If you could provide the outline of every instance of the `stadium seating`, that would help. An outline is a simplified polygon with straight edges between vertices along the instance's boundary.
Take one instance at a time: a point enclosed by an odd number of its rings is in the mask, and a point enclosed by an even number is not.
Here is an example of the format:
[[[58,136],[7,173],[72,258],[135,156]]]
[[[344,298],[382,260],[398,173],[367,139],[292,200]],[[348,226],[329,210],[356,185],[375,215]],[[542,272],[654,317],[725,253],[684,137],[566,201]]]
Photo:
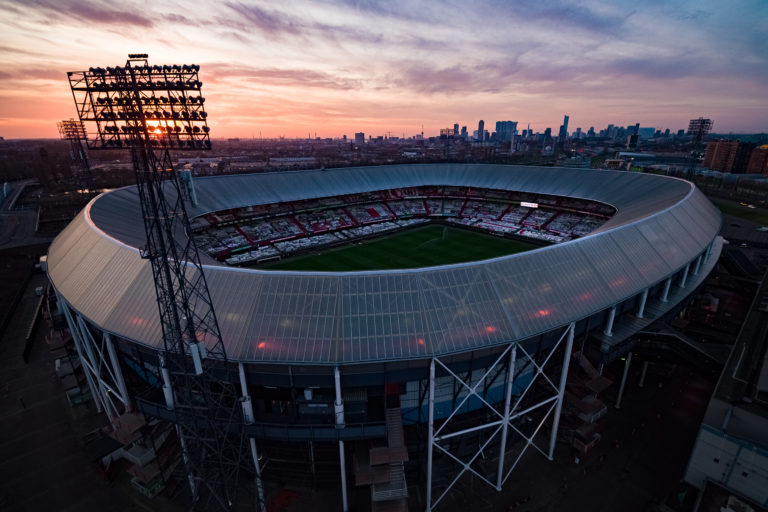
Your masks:
[[[232,265],[248,265],[347,242],[430,222],[430,218],[440,217],[442,221],[508,236],[519,236],[556,243],[584,236],[598,227],[613,214],[612,207],[579,199],[532,195],[520,192],[448,186],[423,186],[265,205],[257,205],[211,213],[192,219],[191,228],[199,247],[209,256]],[[534,203],[539,207],[522,206],[521,202]]]

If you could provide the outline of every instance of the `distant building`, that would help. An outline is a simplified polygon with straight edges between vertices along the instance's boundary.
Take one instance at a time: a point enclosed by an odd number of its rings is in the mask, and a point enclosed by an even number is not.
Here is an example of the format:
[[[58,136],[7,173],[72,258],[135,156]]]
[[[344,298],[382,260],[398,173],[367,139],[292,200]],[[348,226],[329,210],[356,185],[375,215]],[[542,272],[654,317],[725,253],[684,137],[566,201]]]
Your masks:
[[[629,135],[628,134],[626,148],[628,149],[635,148],[637,147],[638,139],[638,135],[633,133]]]
[[[517,130],[517,122],[511,121],[496,121],[496,128],[497,140],[504,142],[508,142],[512,140]]]
[[[738,140],[717,140],[719,141],[708,141],[703,162],[703,166],[714,171],[729,172],[732,167],[738,145]],[[689,128],[689,135],[691,134]]]
[[[465,142],[468,138],[468,133],[467,126],[462,126],[461,129],[460,135],[463,140],[464,138]]]
[[[698,140],[702,140],[703,137],[710,133],[713,125],[713,120],[700,117],[701,118],[690,120],[688,129],[687,134],[693,136]]]
[[[655,128],[650,127],[646,128],[646,127],[641,128],[636,125],[636,133],[640,139],[649,139],[654,137],[655,132]]]
[[[359,146],[360,146],[364,145],[365,141],[365,137],[364,132],[356,132],[355,135],[355,144]]]
[[[737,140],[719,140],[717,141],[711,141],[707,143],[703,164],[704,167],[716,171],[729,173],[740,174],[748,172],[748,166],[751,154],[757,145],[753,143],[743,143]]]
[[[560,127],[558,135],[558,140],[563,141],[567,138],[568,132],[568,128],[569,116],[565,114],[563,123]]]
[[[453,127],[453,135],[456,137],[460,136],[459,135],[459,124],[457,123],[455,123]]]
[[[477,140],[482,141],[480,142],[484,141],[484,132],[485,134],[484,125],[484,120],[480,120],[478,124],[477,136]]]
[[[768,176],[768,145],[764,145],[759,147],[755,147],[752,151],[747,166],[746,173],[751,174],[761,174],[764,176]]]

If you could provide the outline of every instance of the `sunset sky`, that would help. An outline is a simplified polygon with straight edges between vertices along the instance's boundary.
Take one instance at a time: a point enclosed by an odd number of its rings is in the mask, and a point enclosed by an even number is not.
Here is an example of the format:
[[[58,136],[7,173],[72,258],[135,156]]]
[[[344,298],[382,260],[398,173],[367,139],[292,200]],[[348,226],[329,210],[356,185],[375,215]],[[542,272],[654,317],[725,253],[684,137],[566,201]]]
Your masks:
[[[569,129],[604,128],[609,123],[680,130],[692,117],[712,117],[716,132],[768,132],[768,1],[700,1],[526,1],[452,2],[406,0],[374,1],[198,1],[0,0],[0,135],[6,138],[57,137],[55,121],[76,115],[65,72],[124,64],[128,53],[148,52],[151,64],[198,64],[213,137],[339,136],[360,131],[373,135],[414,135],[423,129],[428,136],[456,122],[475,130],[480,118],[491,131],[496,120],[512,120],[539,131],[551,126],[555,132],[566,112],[571,118]]]

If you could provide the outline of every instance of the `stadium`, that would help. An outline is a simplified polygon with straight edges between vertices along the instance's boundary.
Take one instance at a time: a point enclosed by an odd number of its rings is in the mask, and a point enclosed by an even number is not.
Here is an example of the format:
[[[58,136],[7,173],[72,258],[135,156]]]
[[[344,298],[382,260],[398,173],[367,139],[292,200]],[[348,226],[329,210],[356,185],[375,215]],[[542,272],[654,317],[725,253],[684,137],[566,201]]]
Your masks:
[[[196,239],[228,357],[217,366],[220,378],[238,382],[246,412],[243,430],[265,481],[305,481],[310,485],[338,485],[344,509],[364,495],[373,510],[402,510],[409,497],[429,509],[444,506],[469,474],[499,491],[529,447],[551,459],[558,441],[572,360],[587,368],[608,363],[631,351],[637,331],[680,309],[713,268],[722,247],[719,212],[690,182],[661,176],[624,172],[497,165],[421,164],[211,177],[192,181],[188,210],[193,232],[174,235]],[[54,241],[47,256],[47,272],[78,353],[95,404],[113,418],[135,409],[154,421],[127,451],[149,456],[133,471],[135,485],[150,494],[173,479],[174,446],[161,426],[174,420],[164,399],[163,343],[151,266],[140,254],[146,239],[136,187],[126,187],[97,196]],[[439,231],[422,240],[396,238],[436,227]],[[585,385],[598,392],[605,388],[598,370]],[[364,255],[346,256],[345,251],[367,246]],[[386,238],[396,245],[369,249]],[[453,246],[434,245],[456,235]]]

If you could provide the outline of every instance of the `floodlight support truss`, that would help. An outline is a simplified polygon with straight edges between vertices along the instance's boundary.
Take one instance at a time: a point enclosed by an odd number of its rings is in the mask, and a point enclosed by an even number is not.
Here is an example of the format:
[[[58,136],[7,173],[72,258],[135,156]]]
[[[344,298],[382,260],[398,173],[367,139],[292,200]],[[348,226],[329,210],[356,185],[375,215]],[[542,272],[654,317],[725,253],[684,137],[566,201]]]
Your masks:
[[[148,259],[152,270],[163,338],[162,364],[166,398],[173,413],[192,490],[192,505],[228,510],[233,507],[244,447],[243,414],[234,377],[229,373],[227,356],[194,238],[186,236],[191,230],[179,178],[172,164],[169,149],[210,149],[210,142],[196,66],[149,66],[144,54],[131,56],[124,66],[67,73],[80,121],[95,124],[97,134],[90,146],[100,149],[121,148],[130,149],[148,244],[140,250],[141,257]],[[224,377],[213,379],[211,370],[218,366]]]
[[[58,122],[57,125],[60,133],[61,139],[69,141],[70,145],[70,157],[72,161],[72,169],[79,186],[83,189],[87,189],[89,192],[93,192],[93,186],[89,160],[86,150],[87,140],[87,136],[85,128],[82,121],[70,119]]]
[[[507,346],[477,381],[473,382],[471,373],[466,380],[452,370],[447,363],[436,357],[430,360],[429,377],[427,470],[426,497],[426,512],[433,511],[464,474],[469,472],[499,492],[527,449],[532,446],[550,460],[552,460],[558,429],[574,336],[575,324],[571,323],[551,347],[541,363],[536,362],[535,354],[529,354],[520,343],[515,342]],[[435,413],[435,390],[436,372],[438,368],[465,389],[466,395],[452,409],[450,414],[436,426]],[[479,401],[492,419],[464,429],[450,430],[451,421],[471,397]],[[464,460],[449,449],[443,442],[481,431],[491,431],[485,440],[468,460]],[[506,365],[506,378],[503,407],[500,411],[494,404],[489,403],[484,391],[478,392],[492,374],[496,373]],[[433,489],[434,471],[434,456],[436,452],[446,456],[458,464],[459,469],[447,486],[441,489]],[[473,465],[491,446],[494,441],[498,441],[498,464],[493,474],[484,474]],[[521,359],[529,361],[533,365],[534,374],[530,383],[525,389],[515,388],[515,370]],[[515,425],[517,420],[536,410],[545,410],[543,416],[532,433],[528,436]],[[561,348],[563,356],[558,385],[544,372],[554,353]],[[509,434],[515,435],[525,443],[517,456],[505,471]],[[533,404],[522,407],[523,400],[537,379],[549,393]],[[552,416],[552,426],[548,445],[546,451],[536,444],[535,437]],[[433,490],[436,496],[433,501]]]

